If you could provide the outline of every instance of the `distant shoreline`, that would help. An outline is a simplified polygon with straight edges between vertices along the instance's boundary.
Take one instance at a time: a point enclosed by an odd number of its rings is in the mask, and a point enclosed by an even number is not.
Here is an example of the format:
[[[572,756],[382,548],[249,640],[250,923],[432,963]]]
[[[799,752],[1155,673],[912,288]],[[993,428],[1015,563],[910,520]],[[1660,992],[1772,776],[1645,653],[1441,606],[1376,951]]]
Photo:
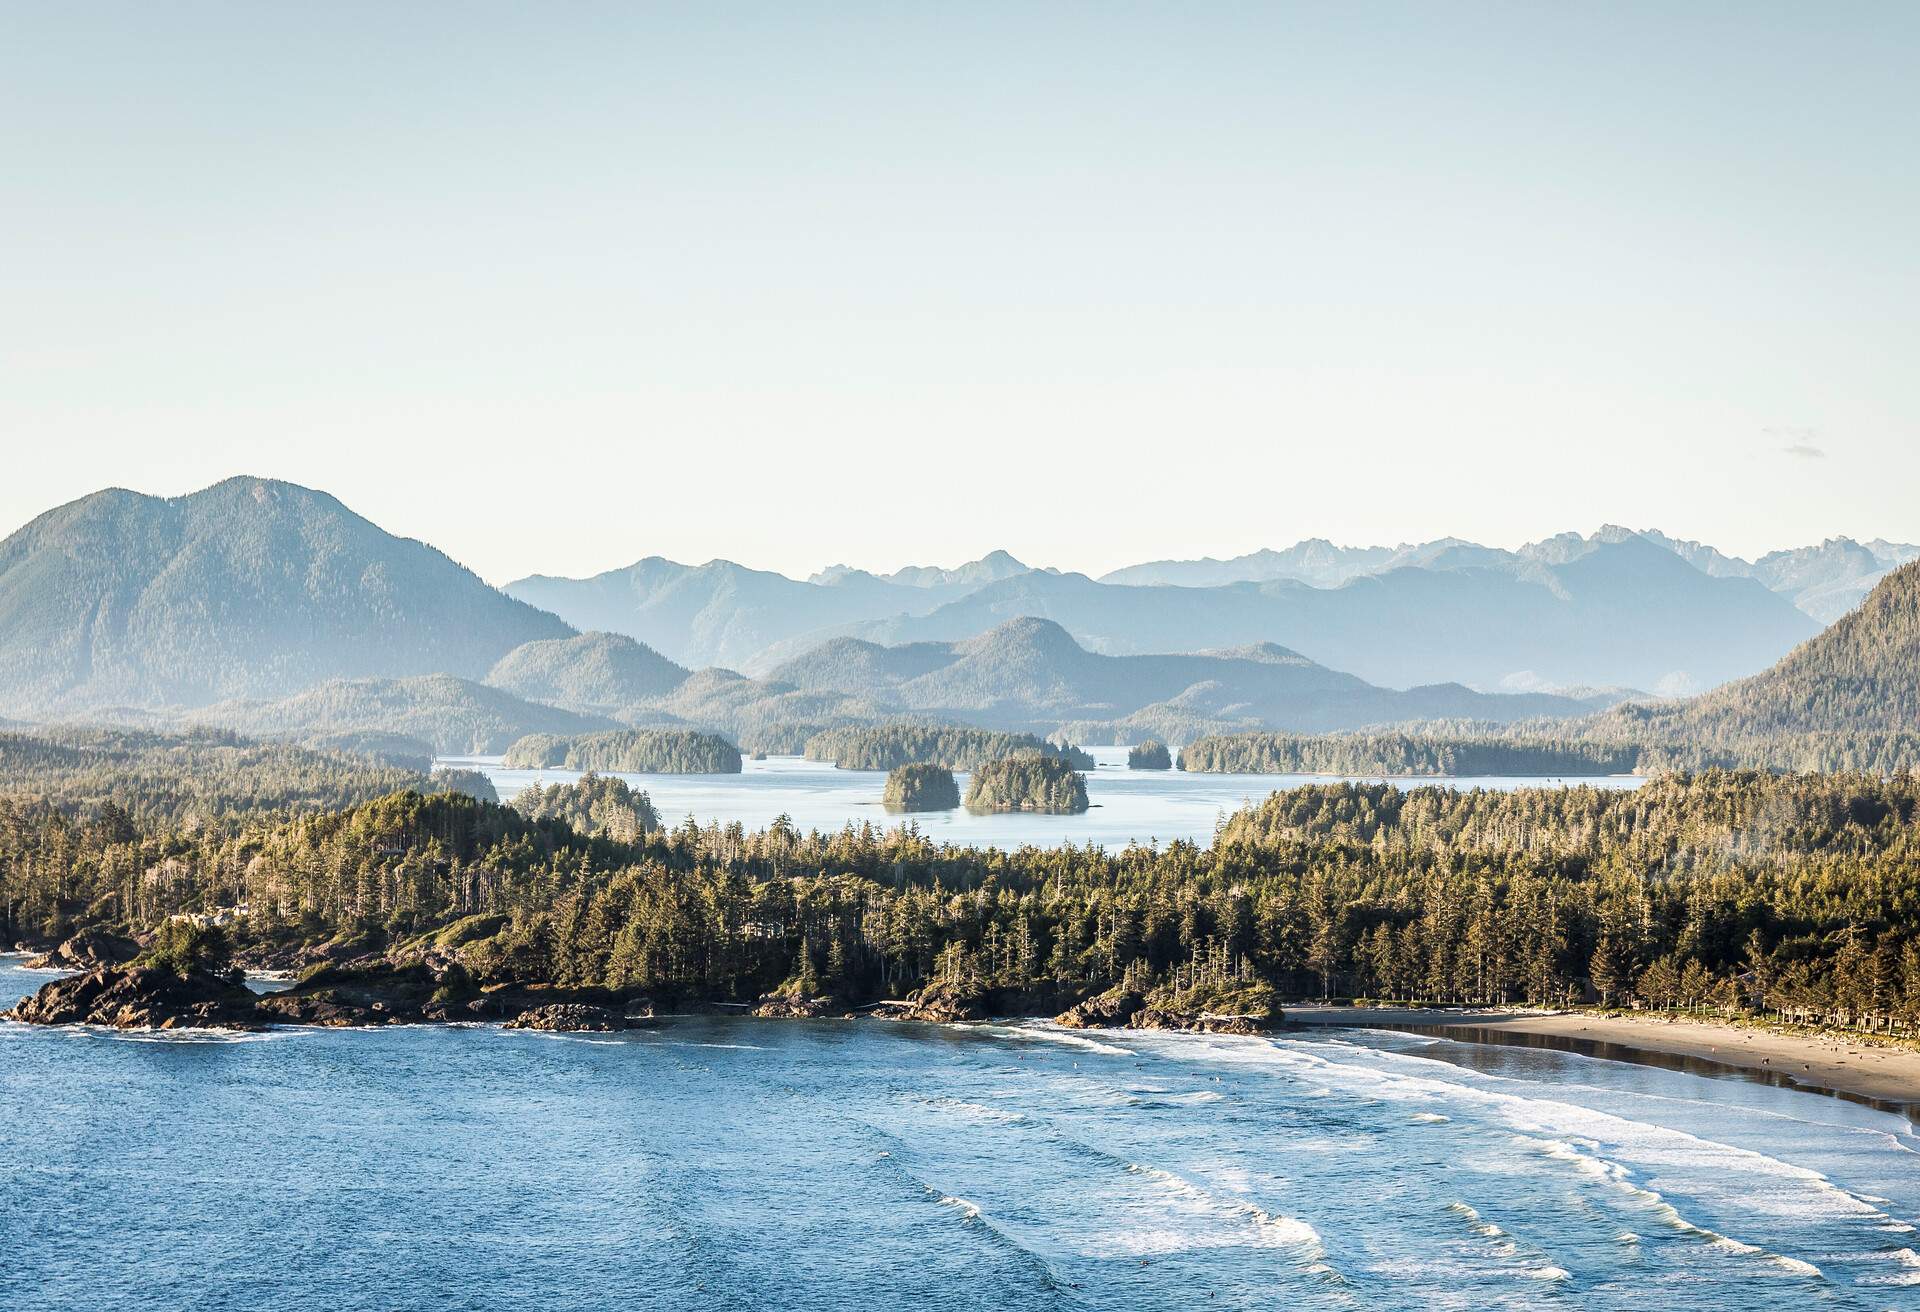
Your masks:
[[[1920,1120],[1920,1049],[1871,1043],[1862,1036],[1832,1031],[1792,1031],[1666,1016],[1622,1016],[1577,1012],[1532,1012],[1462,1008],[1461,1009],[1287,1005],[1287,1022],[1303,1026],[1344,1026],[1462,1032],[1452,1037],[1498,1043],[1542,1041],[1539,1046],[1562,1046],[1613,1059],[1668,1065],[1705,1064],[1788,1086],[1866,1101]]]

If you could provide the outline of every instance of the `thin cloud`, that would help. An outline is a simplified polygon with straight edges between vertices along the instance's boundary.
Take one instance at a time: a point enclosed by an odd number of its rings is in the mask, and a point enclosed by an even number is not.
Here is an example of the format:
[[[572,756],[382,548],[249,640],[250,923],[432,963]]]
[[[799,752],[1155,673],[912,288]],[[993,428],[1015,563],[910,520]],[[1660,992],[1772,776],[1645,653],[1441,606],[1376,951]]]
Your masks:
[[[1825,460],[1828,454],[1825,448],[1817,443],[1818,434],[1815,429],[1808,427],[1768,427],[1761,430],[1763,439],[1775,454],[1799,460]]]

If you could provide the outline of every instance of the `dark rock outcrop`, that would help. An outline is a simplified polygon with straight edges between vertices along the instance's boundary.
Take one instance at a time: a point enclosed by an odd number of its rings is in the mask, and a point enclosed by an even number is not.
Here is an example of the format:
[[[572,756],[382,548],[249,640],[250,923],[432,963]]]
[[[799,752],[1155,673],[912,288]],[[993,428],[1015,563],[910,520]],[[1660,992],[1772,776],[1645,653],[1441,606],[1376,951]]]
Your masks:
[[[133,960],[140,953],[139,945],[130,938],[98,930],[88,930],[71,936],[49,951],[33,958],[25,964],[32,969],[65,969],[79,971],[90,971],[98,968],[123,965]]]
[[[1156,990],[1151,997],[1117,986],[1055,1016],[1055,1022],[1068,1028],[1121,1028],[1253,1035],[1279,1029],[1285,1014],[1270,1001],[1270,991],[1261,984],[1216,993],[1230,1002],[1248,1006],[1245,1011],[1210,1010],[1204,1005],[1194,1006],[1195,994],[1182,995],[1165,988]],[[1184,1001],[1189,1005],[1171,1005]]]
[[[577,1003],[552,1003],[525,1010],[508,1022],[505,1028],[552,1032],[609,1032],[627,1028],[628,1020],[624,1013],[609,1008]]]
[[[424,962],[398,967],[382,958],[363,958],[345,963],[323,963],[305,972],[291,989],[261,997],[257,1008],[262,1017],[275,1023],[338,1026],[380,1025],[428,1020],[426,1010],[442,983]]]
[[[1126,1026],[1145,1005],[1145,1000],[1139,992],[1117,989],[1113,989],[1079,1003],[1056,1017],[1056,1022],[1068,1028],[1117,1028]]]
[[[92,1024],[124,1029],[228,1028],[247,1029],[259,1027],[254,995],[228,974],[196,971],[183,976],[167,969],[135,965],[103,968],[49,982],[35,996],[21,1000],[6,1016],[17,1021],[42,1025]]]
[[[1130,1018],[1129,1027],[1137,1029],[1251,1035],[1263,1034],[1281,1027],[1282,1018],[1265,1015],[1221,1015],[1208,1013],[1182,1012],[1143,1007]]]
[[[768,994],[759,999],[749,1014],[762,1018],[811,1019],[839,1013],[831,997],[815,997]]]
[[[985,1020],[993,1013],[985,994],[943,981],[937,981],[926,986],[911,997],[906,1009],[875,1013],[892,1018],[937,1023]]]

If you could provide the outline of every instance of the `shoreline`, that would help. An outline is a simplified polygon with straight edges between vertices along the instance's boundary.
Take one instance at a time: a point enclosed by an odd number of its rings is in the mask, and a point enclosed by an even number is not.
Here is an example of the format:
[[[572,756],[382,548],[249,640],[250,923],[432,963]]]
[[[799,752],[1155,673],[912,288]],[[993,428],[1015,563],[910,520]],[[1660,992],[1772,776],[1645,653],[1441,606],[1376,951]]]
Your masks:
[[[1920,1122],[1920,1047],[1876,1042],[1867,1036],[1834,1031],[1792,1030],[1681,1017],[1467,1007],[1363,1006],[1300,1003],[1285,1006],[1283,1023],[1272,1032],[1309,1028],[1372,1028],[1440,1035],[1471,1043],[1549,1047],[1609,1060],[1666,1067],[1719,1078],[1732,1076],[1864,1102]],[[22,952],[0,952],[0,965],[55,979],[75,973],[59,968],[28,970]],[[395,1017],[390,1024],[458,1023],[463,1017]],[[249,983],[283,984],[282,971],[249,973]],[[708,1003],[718,1015],[745,1013],[751,1004]],[[1051,1017],[1014,1015],[986,1019],[1047,1021]],[[270,997],[280,990],[256,988],[248,991]]]
[[[1812,1030],[1799,1032],[1677,1017],[1599,1015],[1580,1012],[1533,1012],[1471,1008],[1363,1007],[1302,1004],[1285,1008],[1289,1026],[1408,1029],[1471,1041],[1555,1047],[1615,1060],[1699,1069],[1702,1074],[1728,1073],[1800,1089],[1862,1101],[1920,1120],[1920,1049],[1872,1043],[1863,1036]]]

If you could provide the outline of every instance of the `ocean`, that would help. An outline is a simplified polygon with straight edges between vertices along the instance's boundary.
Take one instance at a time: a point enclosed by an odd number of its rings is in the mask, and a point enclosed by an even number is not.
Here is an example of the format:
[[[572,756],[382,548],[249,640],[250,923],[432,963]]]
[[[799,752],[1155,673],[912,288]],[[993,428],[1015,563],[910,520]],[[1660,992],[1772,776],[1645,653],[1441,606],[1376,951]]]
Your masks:
[[[1920,1141],[1903,1115],[1746,1079],[1395,1031],[1304,1030],[1263,1038],[1063,1030],[1046,1023],[958,1026],[684,1016],[623,1034],[547,1035],[483,1026],[140,1035],[0,1023],[0,1306],[42,1312],[103,1309],[400,1309],[1293,1308],[1920,1308]],[[8,959],[0,974],[5,1004],[51,978]]]

